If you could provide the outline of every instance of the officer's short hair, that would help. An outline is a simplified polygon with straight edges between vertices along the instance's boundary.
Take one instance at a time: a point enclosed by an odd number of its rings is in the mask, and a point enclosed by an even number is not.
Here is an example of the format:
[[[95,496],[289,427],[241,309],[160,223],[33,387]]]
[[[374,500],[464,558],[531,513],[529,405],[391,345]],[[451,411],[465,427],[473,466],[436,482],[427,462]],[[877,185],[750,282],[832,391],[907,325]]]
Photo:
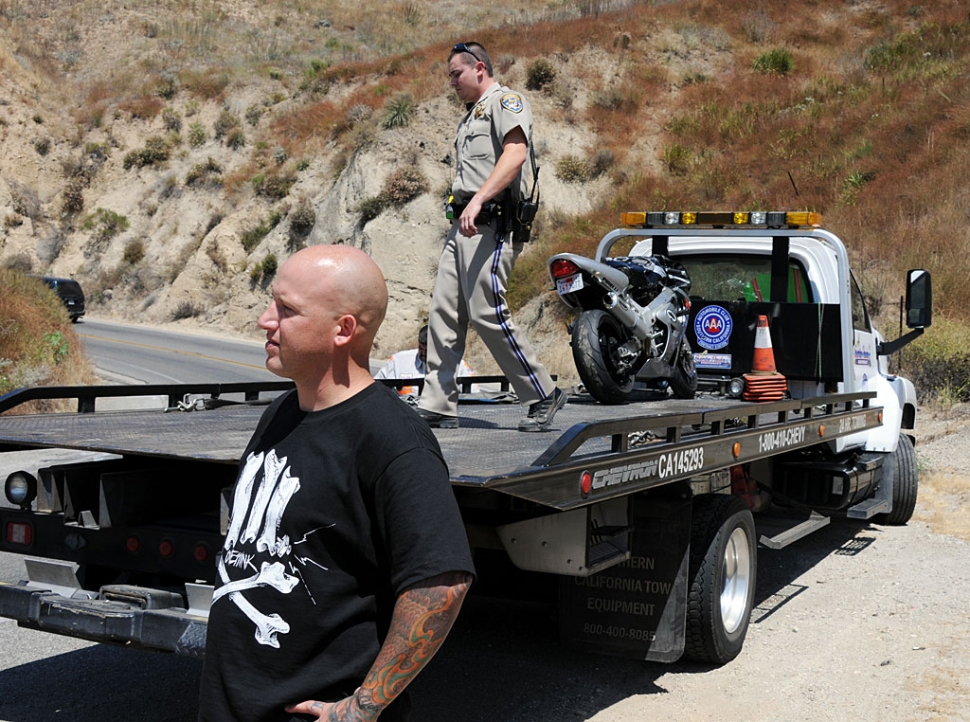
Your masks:
[[[479,61],[485,64],[487,75],[492,78],[494,74],[492,62],[488,53],[484,47],[479,43],[474,41],[459,43],[453,47],[448,57],[448,62],[456,55],[462,55],[465,62],[470,65]]]
[[[418,340],[419,344],[423,345],[427,345],[428,335],[428,325],[424,325],[419,331],[418,336]]]

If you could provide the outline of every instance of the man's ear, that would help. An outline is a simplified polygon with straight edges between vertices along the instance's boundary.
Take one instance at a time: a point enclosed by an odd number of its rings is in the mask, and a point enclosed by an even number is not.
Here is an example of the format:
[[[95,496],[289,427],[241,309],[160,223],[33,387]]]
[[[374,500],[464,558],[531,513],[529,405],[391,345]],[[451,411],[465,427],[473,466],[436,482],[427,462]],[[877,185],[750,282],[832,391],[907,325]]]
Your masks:
[[[346,314],[337,319],[336,333],[334,339],[335,346],[343,346],[349,344],[354,339],[358,326],[358,322],[356,318],[350,314]]]

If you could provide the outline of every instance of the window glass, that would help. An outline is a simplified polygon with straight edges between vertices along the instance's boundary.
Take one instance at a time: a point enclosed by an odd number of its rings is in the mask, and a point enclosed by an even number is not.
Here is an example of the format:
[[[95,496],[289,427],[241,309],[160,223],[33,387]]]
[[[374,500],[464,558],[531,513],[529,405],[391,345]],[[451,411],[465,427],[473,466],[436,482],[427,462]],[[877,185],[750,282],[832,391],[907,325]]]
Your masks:
[[[853,329],[861,331],[871,331],[863,294],[853,274],[851,277],[851,298]]]
[[[771,258],[767,256],[717,255],[677,256],[676,260],[680,262],[687,268],[691,281],[691,296],[710,300],[733,301],[769,301],[771,292]],[[788,302],[811,303],[813,299],[804,269],[796,260],[790,258]]]

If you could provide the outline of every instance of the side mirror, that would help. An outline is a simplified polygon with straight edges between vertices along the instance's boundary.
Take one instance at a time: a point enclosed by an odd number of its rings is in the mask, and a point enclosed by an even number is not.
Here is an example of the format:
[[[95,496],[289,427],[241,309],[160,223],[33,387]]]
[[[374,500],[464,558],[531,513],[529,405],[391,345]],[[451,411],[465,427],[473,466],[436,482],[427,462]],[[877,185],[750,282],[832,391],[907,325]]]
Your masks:
[[[923,328],[931,326],[932,320],[932,291],[931,276],[928,271],[921,269],[908,271],[905,305],[906,309],[906,324],[908,328]]]

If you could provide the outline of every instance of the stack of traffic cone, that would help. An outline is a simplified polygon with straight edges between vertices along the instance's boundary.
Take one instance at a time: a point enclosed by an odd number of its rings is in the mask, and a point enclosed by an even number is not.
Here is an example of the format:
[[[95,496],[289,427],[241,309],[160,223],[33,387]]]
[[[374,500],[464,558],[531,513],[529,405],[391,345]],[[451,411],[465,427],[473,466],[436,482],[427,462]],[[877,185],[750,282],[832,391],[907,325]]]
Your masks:
[[[787,379],[776,370],[768,324],[767,316],[759,315],[757,323],[752,371],[744,375],[745,389],[743,396],[744,400],[751,401],[773,401],[782,399],[787,391]]]
[[[770,500],[770,496],[760,490],[757,481],[748,474],[744,467],[736,465],[730,468],[731,488],[731,493],[743,499],[752,511],[760,511],[766,508]]]

